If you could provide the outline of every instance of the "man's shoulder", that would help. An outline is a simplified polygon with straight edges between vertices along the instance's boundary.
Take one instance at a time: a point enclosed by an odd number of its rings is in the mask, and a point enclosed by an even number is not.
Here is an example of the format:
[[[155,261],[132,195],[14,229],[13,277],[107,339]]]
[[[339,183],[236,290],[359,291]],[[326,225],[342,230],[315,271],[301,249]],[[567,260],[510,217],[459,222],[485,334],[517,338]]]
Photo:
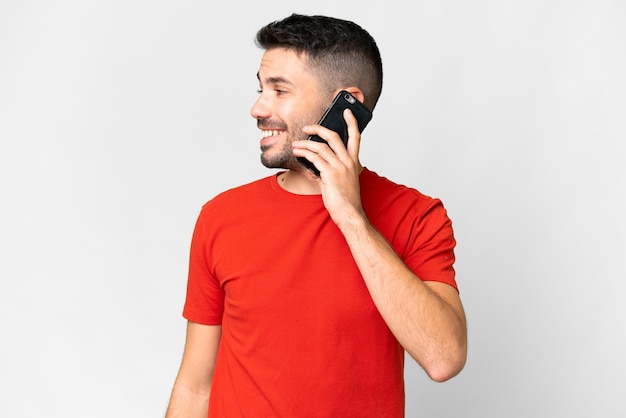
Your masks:
[[[421,192],[417,188],[396,182],[373,171],[366,169],[363,173],[361,180],[361,184],[364,197],[368,197],[379,201],[384,198],[392,199],[396,199],[400,198],[425,202],[439,201],[439,199],[429,196]]]
[[[253,206],[260,199],[266,198],[270,195],[272,188],[271,182],[274,176],[268,176],[226,190],[219,193],[203,204],[201,212],[205,214],[208,212],[221,212],[226,211],[239,210]]]

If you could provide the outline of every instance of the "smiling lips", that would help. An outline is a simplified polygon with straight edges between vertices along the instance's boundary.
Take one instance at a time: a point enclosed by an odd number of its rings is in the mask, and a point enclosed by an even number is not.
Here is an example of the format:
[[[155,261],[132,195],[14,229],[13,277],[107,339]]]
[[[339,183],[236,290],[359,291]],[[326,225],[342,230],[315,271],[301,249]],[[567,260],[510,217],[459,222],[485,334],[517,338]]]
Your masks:
[[[262,135],[260,143],[262,149],[267,149],[273,145],[277,140],[278,142],[278,137],[282,134],[286,132],[285,130],[273,130],[261,129]]]
[[[281,130],[262,130],[262,137],[264,138],[268,138],[268,137],[280,135],[283,131]]]

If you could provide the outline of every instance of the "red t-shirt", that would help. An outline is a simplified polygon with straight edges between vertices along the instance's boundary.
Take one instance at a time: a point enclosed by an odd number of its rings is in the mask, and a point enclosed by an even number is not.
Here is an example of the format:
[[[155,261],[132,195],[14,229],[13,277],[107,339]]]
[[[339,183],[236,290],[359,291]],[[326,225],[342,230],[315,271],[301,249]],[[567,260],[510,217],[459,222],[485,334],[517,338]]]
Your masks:
[[[404,350],[391,333],[374,305],[342,234],[330,218],[319,195],[294,195],[277,185],[276,175],[221,193],[202,207],[192,239],[187,297],[183,315],[190,321],[205,324],[222,324],[222,335],[214,372],[209,417],[404,417]],[[362,203],[369,220],[387,239],[409,268],[422,280],[445,282],[456,288],[453,268],[455,243],[450,221],[440,201],[423,195],[413,189],[397,185],[366,169],[360,176]]]

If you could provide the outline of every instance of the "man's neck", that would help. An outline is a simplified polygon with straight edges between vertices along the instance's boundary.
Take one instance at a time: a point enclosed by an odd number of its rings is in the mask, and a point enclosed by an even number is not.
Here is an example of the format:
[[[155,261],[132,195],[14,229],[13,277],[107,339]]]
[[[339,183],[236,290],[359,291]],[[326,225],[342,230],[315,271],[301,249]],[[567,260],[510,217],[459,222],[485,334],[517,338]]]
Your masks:
[[[285,190],[293,194],[306,195],[312,195],[321,194],[321,190],[320,179],[313,176],[307,169],[303,168],[302,170],[295,170],[291,169],[280,174],[277,179],[279,185]],[[363,167],[359,164],[358,171],[359,169],[359,174],[363,171]]]
[[[285,190],[293,194],[306,195],[313,195],[320,194],[321,192],[319,180],[308,173],[304,171],[289,170],[280,174],[277,179],[279,185]]]

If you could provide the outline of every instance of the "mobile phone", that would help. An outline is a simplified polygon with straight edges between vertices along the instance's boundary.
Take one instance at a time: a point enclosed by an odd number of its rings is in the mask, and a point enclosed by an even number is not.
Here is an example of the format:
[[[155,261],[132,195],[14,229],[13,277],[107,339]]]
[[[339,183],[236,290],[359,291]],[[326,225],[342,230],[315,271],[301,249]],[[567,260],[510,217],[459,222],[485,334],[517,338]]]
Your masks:
[[[353,96],[349,92],[342,90],[337,95],[318,123],[318,124],[338,133],[344,145],[347,146],[348,138],[348,129],[347,124],[343,117],[343,111],[349,108],[357,120],[359,132],[362,132],[372,118],[372,112]],[[298,157],[299,162],[313,172],[317,176],[321,175],[319,171],[310,161],[303,157]],[[316,135],[312,135],[307,138],[314,141],[326,143],[328,142]]]

